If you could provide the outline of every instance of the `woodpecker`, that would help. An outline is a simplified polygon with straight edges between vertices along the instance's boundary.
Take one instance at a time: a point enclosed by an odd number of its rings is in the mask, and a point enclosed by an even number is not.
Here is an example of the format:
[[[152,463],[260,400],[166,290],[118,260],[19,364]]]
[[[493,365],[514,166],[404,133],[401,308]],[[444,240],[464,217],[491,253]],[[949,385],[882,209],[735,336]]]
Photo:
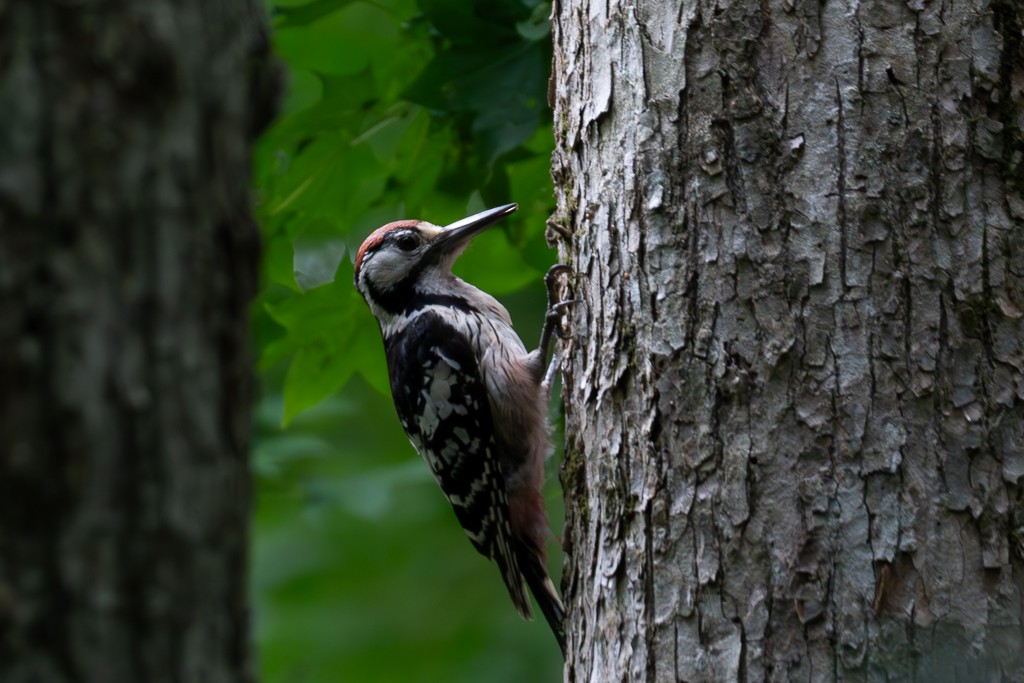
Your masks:
[[[541,493],[543,461],[551,447],[547,422],[548,386],[544,379],[547,353],[564,302],[554,302],[555,281],[568,267],[555,265],[547,274],[548,312],[538,348],[529,353],[513,328],[508,312],[495,298],[451,274],[451,266],[475,236],[516,210],[517,204],[507,204],[469,217],[442,228],[418,219],[387,223],[367,236],[356,256],[354,282],[378,321],[383,338],[393,399],[401,424],[412,444],[427,463],[469,539],[480,553],[496,562],[517,611],[528,620],[533,614],[524,583],[529,587],[565,654],[564,609],[546,569],[546,543],[551,534]]]

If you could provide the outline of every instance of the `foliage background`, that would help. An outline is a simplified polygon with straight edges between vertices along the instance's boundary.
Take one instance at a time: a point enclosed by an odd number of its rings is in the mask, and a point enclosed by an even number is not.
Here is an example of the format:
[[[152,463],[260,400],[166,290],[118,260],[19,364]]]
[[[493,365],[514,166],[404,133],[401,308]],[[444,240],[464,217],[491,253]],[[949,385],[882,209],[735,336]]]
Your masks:
[[[543,305],[542,273],[555,258],[543,240],[545,220],[554,207],[550,177],[551,121],[545,100],[550,63],[549,5],[535,0],[278,0],[267,4],[273,18],[275,48],[290,75],[283,115],[261,140],[253,162],[265,243],[262,292],[254,308],[254,335],[263,380],[254,455],[258,492],[251,582],[263,681],[274,683],[361,681],[532,681],[560,679],[558,647],[542,620],[526,624],[515,614],[495,567],[473,551],[428,471],[402,434],[391,404],[379,329],[352,285],[352,257],[364,237],[380,223],[416,216],[442,225],[487,207],[516,200],[521,211],[480,237],[458,263],[458,274],[504,300],[528,346],[539,334]],[[561,529],[560,495],[552,472],[547,497],[554,529]],[[552,572],[557,572],[562,560],[552,542]]]

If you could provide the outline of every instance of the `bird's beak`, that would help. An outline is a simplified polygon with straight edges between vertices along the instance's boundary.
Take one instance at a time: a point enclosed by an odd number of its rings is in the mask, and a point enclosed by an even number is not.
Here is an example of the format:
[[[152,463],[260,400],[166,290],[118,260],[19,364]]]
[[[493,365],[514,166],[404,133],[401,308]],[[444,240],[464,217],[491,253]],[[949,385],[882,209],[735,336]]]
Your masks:
[[[439,257],[450,256],[456,256],[468,245],[472,238],[518,209],[518,204],[512,203],[484,211],[460,220],[445,227],[432,244],[431,251]]]

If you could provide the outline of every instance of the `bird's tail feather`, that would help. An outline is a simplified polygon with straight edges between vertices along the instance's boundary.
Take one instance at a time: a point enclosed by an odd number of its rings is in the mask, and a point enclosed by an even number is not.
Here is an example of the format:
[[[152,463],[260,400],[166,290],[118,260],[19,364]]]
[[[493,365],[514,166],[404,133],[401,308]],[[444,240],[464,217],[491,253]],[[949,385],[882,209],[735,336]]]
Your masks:
[[[530,600],[523,582],[523,574],[520,562],[522,553],[516,552],[510,545],[515,544],[515,540],[510,543],[511,534],[501,534],[497,536],[493,558],[498,565],[500,572],[508,590],[511,599],[518,613],[525,619],[529,620],[533,618]]]
[[[518,564],[529,587],[551,629],[557,640],[564,658],[566,651],[566,640],[564,626],[565,613],[563,605],[548,574],[547,569],[543,561],[543,555],[535,551],[526,544],[518,544]]]

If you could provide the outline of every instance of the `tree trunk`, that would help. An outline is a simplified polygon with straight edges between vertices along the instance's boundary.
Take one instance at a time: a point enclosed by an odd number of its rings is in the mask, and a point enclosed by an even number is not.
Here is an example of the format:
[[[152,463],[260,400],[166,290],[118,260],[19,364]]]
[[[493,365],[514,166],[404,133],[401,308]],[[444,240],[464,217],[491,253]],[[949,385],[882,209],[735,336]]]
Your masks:
[[[5,683],[71,682],[126,683],[245,681],[250,679],[246,573],[249,503],[247,456],[252,385],[246,307],[256,288],[258,233],[250,217],[249,144],[273,109],[263,9],[258,0],[148,0],[144,3],[0,2],[0,390],[0,679]]]
[[[556,226],[572,234],[566,252],[576,271],[577,330],[565,364],[567,547],[565,590],[570,620],[569,681],[1021,680],[1024,602],[1024,266],[1024,10],[1018,2],[706,0],[561,3],[555,7]]]

